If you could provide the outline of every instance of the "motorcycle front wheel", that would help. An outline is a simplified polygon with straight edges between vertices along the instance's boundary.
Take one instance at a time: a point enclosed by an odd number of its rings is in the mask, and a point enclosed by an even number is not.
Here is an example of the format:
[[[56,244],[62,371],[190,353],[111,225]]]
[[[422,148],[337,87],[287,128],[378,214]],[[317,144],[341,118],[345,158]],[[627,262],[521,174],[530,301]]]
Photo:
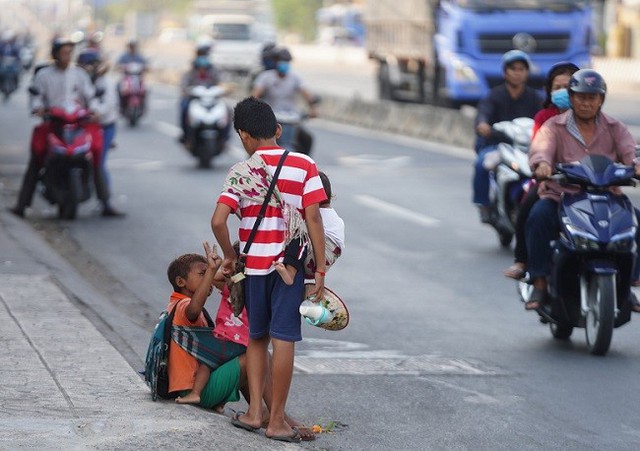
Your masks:
[[[585,324],[587,345],[591,353],[595,355],[605,355],[609,348],[613,333],[614,323],[615,275],[596,274],[592,276],[589,286],[587,303],[588,307],[585,320]]]
[[[574,328],[570,325],[558,323],[550,323],[550,329],[552,336],[556,339],[561,340],[565,340],[569,339],[572,334]]]

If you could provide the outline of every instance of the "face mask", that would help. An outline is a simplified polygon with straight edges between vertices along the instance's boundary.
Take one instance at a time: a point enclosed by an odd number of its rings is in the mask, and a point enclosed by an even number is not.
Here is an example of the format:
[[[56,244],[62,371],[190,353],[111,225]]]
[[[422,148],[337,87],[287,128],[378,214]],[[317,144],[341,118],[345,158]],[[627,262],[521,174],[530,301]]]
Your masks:
[[[289,62],[278,62],[277,67],[277,71],[283,74],[286,74],[289,70],[289,66],[290,68]]]
[[[561,110],[565,110],[570,108],[570,104],[569,97],[567,89],[559,89],[551,93],[551,100],[553,104]]]

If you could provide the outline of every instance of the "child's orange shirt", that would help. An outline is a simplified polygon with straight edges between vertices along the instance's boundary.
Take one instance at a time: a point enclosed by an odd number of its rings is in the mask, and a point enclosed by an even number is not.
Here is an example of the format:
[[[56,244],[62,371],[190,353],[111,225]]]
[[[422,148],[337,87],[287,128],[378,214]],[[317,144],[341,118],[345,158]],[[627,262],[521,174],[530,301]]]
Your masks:
[[[193,388],[195,376],[199,363],[193,356],[185,351],[172,339],[170,342],[168,367],[169,373],[169,392],[188,390]],[[177,303],[177,306],[173,321],[173,325],[188,326],[208,326],[207,322],[202,312],[194,322],[190,322],[187,318],[185,312],[190,300],[189,297],[177,292],[172,292],[167,310],[169,313]]]

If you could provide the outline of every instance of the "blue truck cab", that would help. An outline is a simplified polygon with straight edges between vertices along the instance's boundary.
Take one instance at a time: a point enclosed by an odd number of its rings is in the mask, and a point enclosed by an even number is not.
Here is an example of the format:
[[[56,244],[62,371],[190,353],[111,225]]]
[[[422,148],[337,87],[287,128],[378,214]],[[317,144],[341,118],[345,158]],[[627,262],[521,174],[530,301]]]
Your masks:
[[[434,62],[434,90],[437,96],[453,104],[473,104],[484,97],[490,89],[504,81],[500,60],[504,53],[513,49],[519,49],[528,53],[532,61],[529,77],[529,85],[542,89],[546,74],[552,65],[560,61],[570,61],[581,67],[591,67],[590,51],[592,44],[592,10],[589,0],[441,0],[435,10]]]

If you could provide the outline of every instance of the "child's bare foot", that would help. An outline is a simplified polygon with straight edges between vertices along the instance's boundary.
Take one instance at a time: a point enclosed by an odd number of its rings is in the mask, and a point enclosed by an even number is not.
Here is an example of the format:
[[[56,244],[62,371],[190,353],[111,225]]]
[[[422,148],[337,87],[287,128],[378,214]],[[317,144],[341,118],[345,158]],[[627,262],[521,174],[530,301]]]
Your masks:
[[[176,403],[183,404],[199,404],[201,400],[201,399],[199,395],[192,392],[187,395],[183,397],[177,397],[176,399]]]
[[[294,281],[293,277],[290,275],[286,267],[283,263],[278,262],[274,262],[274,265],[276,270],[279,274],[283,280],[286,285],[292,285]]]

